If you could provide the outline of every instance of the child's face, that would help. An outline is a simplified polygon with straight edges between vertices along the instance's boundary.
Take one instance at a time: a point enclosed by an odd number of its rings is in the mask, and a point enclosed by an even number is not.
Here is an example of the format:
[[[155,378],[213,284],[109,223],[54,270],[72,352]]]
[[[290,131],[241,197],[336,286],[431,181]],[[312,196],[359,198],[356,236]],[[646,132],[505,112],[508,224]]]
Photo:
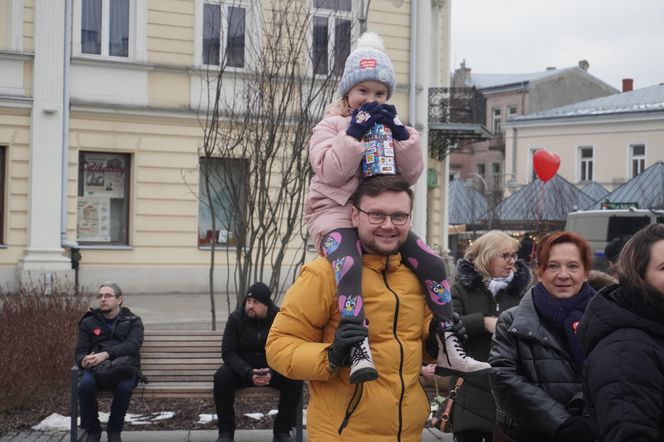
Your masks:
[[[376,102],[383,104],[387,101],[388,89],[386,85],[378,81],[368,80],[369,81],[364,81],[357,84],[352,88],[348,94],[348,102],[351,109],[358,109],[363,103]]]

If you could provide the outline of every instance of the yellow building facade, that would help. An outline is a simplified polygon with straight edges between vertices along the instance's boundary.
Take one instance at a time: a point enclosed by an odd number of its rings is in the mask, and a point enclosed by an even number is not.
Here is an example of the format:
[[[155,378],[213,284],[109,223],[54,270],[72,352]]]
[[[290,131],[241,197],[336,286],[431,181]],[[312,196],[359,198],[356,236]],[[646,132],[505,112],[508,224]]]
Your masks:
[[[29,280],[41,284],[73,281],[69,248],[79,248],[82,258],[78,275],[82,287],[94,290],[99,281],[115,280],[130,293],[206,292],[208,279],[210,230],[199,197],[203,110],[210,101],[206,78],[221,57],[232,65],[225,75],[240,83],[253,68],[250,44],[261,41],[267,9],[277,7],[278,0],[270,3],[251,0],[8,0],[0,3],[0,165],[1,169],[0,282],[10,290]],[[397,89],[393,100],[404,120],[416,126],[427,140],[427,88],[449,84],[449,1],[414,2],[385,0],[363,1],[301,0],[313,26],[304,33],[315,59],[324,59],[328,70],[334,68],[334,58],[344,47],[352,49],[362,26],[381,35],[397,73]],[[427,190],[426,174],[416,188],[415,227],[435,248],[445,249],[445,164],[429,159],[429,167],[442,186]],[[227,281],[235,270],[233,256],[218,252],[215,269],[218,280]],[[303,248],[294,242],[284,263],[292,262]],[[231,232],[212,233],[223,245]],[[222,94],[234,94],[228,87]]]

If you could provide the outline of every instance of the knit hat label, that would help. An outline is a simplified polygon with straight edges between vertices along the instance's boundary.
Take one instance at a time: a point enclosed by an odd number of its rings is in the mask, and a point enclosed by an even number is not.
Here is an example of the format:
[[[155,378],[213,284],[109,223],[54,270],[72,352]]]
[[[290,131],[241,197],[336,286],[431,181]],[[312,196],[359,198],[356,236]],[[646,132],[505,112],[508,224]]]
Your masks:
[[[360,59],[359,66],[361,70],[364,69],[372,69],[376,68],[377,64],[377,60],[374,58],[362,58],[364,59]]]

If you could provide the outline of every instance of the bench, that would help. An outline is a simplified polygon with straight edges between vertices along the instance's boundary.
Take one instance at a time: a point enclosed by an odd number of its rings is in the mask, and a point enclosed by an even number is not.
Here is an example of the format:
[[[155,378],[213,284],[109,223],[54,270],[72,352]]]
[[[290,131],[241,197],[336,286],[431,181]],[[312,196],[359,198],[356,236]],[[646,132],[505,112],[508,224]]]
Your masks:
[[[144,398],[200,398],[213,400],[213,377],[216,371],[223,363],[221,356],[222,331],[188,331],[174,330],[172,331],[146,331],[141,349],[141,370],[148,379],[149,383],[136,388]],[[78,438],[77,424],[78,410],[78,368],[76,364],[71,370],[71,442],[77,442]],[[255,397],[259,400],[270,394],[278,398],[279,390],[263,387],[250,387],[237,390],[236,397],[243,396]],[[297,410],[295,435],[298,442],[303,442],[303,409],[301,400]]]

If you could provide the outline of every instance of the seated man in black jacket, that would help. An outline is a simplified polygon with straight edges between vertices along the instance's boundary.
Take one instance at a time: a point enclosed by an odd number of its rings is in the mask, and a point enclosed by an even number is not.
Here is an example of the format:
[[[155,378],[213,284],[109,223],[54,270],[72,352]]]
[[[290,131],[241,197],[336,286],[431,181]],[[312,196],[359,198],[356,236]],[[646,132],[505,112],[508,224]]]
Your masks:
[[[80,380],[78,393],[80,406],[81,426],[87,433],[86,442],[96,442],[101,440],[101,427],[98,415],[97,402],[97,391],[99,387],[93,369],[106,360],[114,360],[122,356],[130,356],[129,365],[133,366],[131,377],[116,382],[113,386],[107,385],[113,389],[113,399],[107,429],[109,442],[121,442],[120,436],[133,389],[137,384],[140,373],[139,351],[144,339],[144,328],[141,318],[135,315],[127,308],[122,306],[124,297],[121,290],[116,283],[106,282],[100,285],[97,297],[100,308],[92,309],[83,316],[79,323],[79,334],[75,354],[76,364],[83,370]]]
[[[274,424],[274,442],[291,442],[290,432],[294,419],[297,405],[301,395],[303,382],[291,380],[269,369],[266,359],[265,346],[269,330],[279,309],[271,300],[271,292],[268,286],[261,282],[257,282],[250,287],[242,306],[230,314],[224,332],[222,342],[222,356],[224,364],[214,375],[214,396],[218,419],[219,435],[217,442],[228,442],[233,441],[235,426],[234,401],[235,389],[253,386],[269,386],[280,389],[279,409]]]

